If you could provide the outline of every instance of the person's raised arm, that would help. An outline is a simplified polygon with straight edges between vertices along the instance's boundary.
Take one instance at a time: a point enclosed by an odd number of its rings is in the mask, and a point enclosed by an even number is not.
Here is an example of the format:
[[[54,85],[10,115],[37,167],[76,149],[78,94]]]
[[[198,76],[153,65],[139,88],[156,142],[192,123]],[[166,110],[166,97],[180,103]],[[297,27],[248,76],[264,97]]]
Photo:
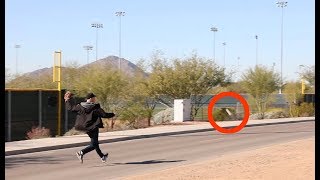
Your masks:
[[[67,91],[64,96],[64,97],[66,108],[69,111],[76,112],[80,111],[80,106],[77,106],[74,102],[72,96],[74,95],[69,91]]]

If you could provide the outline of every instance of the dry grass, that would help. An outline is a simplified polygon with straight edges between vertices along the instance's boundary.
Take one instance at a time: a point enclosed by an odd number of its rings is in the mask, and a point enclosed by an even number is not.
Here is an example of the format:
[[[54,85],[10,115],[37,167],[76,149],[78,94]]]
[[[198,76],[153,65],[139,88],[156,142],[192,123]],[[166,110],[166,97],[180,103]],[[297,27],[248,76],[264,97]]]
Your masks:
[[[50,129],[48,129],[44,127],[37,127],[33,126],[31,130],[28,132],[27,133],[26,139],[37,139],[51,137]]]

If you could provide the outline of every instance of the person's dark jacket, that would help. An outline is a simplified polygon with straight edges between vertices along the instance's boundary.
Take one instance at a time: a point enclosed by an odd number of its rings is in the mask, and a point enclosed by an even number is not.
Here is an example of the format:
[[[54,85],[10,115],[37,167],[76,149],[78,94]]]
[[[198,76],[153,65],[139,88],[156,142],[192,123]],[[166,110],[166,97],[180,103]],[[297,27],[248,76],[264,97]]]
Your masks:
[[[79,104],[75,104],[70,99],[65,102],[67,110],[77,113],[75,124],[75,129],[81,131],[89,132],[92,131],[97,128],[103,128],[102,118],[111,118],[115,116],[115,114],[113,113],[107,113],[101,108],[99,103],[83,102]]]

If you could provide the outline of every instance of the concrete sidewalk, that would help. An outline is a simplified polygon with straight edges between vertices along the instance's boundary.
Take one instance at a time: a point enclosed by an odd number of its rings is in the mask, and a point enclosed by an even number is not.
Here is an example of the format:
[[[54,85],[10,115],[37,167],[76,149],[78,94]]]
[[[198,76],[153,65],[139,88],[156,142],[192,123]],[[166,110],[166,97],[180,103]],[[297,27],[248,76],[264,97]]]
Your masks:
[[[188,133],[202,132],[206,131],[215,130],[209,122],[202,122],[202,123],[190,121],[185,125],[181,124],[177,125],[170,125],[158,126],[147,128],[131,130],[100,133],[99,136],[99,143],[106,143],[137,139],[153,137],[170,135]],[[39,139],[8,142],[5,143],[5,156],[36,152],[59,149],[75,147],[88,145],[90,141],[89,137],[85,134],[82,135],[66,136]],[[275,119],[253,120],[249,120],[245,128],[247,127],[274,124],[293,123],[307,121],[314,121],[316,117],[301,117],[297,118],[287,118]],[[217,124],[222,127],[232,127],[237,126],[242,122],[238,121],[227,121],[223,122],[218,122]]]

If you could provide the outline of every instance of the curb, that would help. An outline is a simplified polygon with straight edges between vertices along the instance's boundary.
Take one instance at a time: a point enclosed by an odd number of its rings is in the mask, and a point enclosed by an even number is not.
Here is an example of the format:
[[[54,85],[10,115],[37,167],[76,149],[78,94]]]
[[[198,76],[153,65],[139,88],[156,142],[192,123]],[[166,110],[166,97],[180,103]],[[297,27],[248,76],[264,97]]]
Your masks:
[[[143,135],[139,135],[127,137],[113,138],[115,139],[100,140],[99,142],[100,144],[109,143],[115,142],[132,140],[137,139],[150,138],[162,136],[167,136],[181,134],[196,133],[200,132],[213,131],[211,130],[216,131],[215,129],[211,128],[203,128],[205,129],[188,130],[184,131],[170,132],[153,134]],[[85,146],[89,143],[87,142],[83,142],[79,143],[73,143],[61,145],[57,145],[44,147],[25,149],[19,150],[6,151],[4,156],[8,156],[22,154],[38,152],[45,151],[61,149]],[[293,123],[298,123],[302,122],[315,121],[315,119],[309,119],[307,120],[297,120],[293,121],[277,122],[264,123],[258,124],[254,124],[246,125],[245,127],[263,126],[268,125],[282,124]],[[236,126],[226,126],[223,128],[231,128]]]

